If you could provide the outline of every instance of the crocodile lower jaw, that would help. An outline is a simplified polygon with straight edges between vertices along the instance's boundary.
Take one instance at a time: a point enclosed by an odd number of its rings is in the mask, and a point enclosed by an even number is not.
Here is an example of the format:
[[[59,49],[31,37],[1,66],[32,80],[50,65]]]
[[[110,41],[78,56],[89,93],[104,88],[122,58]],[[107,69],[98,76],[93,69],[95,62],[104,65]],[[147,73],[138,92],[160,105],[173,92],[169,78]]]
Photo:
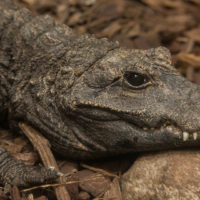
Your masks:
[[[143,127],[144,132],[145,131],[150,130],[152,131],[159,130],[162,132],[166,132],[166,131],[172,134],[173,134],[178,137],[178,138],[183,140],[183,142],[185,142],[189,140],[193,140],[196,141],[199,137],[200,139],[200,131],[188,132],[190,131],[182,131],[181,128],[178,127],[174,125],[164,125],[159,128],[151,128]]]

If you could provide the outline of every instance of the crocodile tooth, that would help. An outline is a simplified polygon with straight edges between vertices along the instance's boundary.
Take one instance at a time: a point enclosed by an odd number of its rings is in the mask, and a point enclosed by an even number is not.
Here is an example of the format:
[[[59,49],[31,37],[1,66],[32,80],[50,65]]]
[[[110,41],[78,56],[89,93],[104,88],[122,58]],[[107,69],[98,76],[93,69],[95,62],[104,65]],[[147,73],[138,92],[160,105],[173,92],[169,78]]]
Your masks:
[[[173,132],[173,128],[175,127],[172,126],[167,126],[166,128],[169,132]]]
[[[174,134],[180,136],[182,132],[181,130],[176,130],[175,129]]]
[[[182,132],[180,129],[171,125],[168,125],[166,128],[167,131],[174,134],[175,135],[180,136]]]
[[[197,132],[194,132],[193,135],[193,139],[196,140],[197,140],[198,135]]]
[[[187,132],[183,132],[183,141],[187,141],[189,137],[189,133]]]

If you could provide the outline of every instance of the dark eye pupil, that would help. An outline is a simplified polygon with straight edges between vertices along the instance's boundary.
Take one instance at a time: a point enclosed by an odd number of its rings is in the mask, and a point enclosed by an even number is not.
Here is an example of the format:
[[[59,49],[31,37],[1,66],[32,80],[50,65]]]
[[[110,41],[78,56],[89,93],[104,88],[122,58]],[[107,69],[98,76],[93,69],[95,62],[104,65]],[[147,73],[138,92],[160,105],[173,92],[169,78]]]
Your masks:
[[[136,73],[132,72],[128,72],[125,74],[125,78],[128,83],[133,86],[140,86],[146,83],[147,83],[147,77],[144,75],[143,75]]]

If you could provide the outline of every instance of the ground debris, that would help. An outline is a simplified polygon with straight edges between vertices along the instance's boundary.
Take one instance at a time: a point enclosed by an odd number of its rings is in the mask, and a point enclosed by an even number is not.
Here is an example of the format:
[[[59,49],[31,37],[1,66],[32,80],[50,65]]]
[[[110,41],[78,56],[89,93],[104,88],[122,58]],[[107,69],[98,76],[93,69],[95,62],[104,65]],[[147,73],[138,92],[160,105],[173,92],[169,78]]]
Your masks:
[[[174,62],[179,71],[190,80],[200,85],[200,30],[199,23],[200,17],[199,13],[200,9],[200,0],[178,0],[180,1],[168,0],[163,1],[157,0],[143,0],[139,1],[129,0],[114,0],[110,1],[104,0],[14,0],[21,6],[25,6],[33,11],[34,14],[48,14],[55,18],[57,23],[64,23],[71,27],[76,32],[80,34],[87,33],[95,34],[98,37],[106,37],[110,39],[119,41],[121,45],[130,48],[136,48],[143,49],[152,48],[160,45],[165,46],[170,49],[173,55]],[[119,190],[119,185],[118,178],[110,177],[103,173],[91,170],[92,169],[85,169],[78,162],[57,160],[58,165],[61,171],[66,174],[78,171],[66,179],[66,187],[72,199],[86,200],[93,199],[110,199],[121,200],[121,193]],[[18,159],[20,159],[30,165],[34,165],[39,162],[39,156],[33,149],[27,139],[22,136],[13,136],[8,131],[0,130],[0,143]],[[118,176],[126,170],[130,164],[130,160],[122,160],[117,161],[112,161],[101,163],[88,164],[94,167],[100,168]],[[49,189],[45,192],[34,195],[36,200],[55,199],[54,190]],[[121,168],[120,163],[123,165]]]

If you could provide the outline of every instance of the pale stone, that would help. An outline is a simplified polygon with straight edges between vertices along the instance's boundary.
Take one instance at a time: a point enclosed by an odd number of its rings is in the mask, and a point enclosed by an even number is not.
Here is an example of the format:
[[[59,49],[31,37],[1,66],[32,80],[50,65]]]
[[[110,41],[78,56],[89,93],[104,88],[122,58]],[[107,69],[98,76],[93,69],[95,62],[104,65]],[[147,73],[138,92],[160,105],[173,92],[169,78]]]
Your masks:
[[[122,195],[123,200],[176,200],[200,200],[200,150],[185,150],[183,151],[173,151],[154,153],[145,154],[138,158],[132,166],[124,175],[121,181]]]

